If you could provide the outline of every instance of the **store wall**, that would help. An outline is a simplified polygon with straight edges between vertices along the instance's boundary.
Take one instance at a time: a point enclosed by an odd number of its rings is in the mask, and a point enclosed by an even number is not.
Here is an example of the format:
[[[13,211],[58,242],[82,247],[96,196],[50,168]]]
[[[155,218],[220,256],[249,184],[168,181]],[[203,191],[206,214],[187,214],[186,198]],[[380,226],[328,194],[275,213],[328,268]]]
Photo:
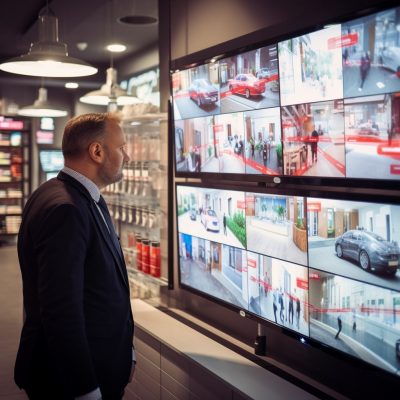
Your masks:
[[[385,2],[374,0],[322,1],[318,0],[282,0],[278,1],[272,0],[261,1],[257,0],[170,0],[171,26],[171,59],[174,60],[185,56],[243,36],[262,29],[276,27],[276,31],[282,34],[309,27],[324,21],[376,5],[382,4]],[[233,49],[250,43],[240,40],[231,45]],[[261,34],[259,40],[269,39]]]
[[[124,59],[123,59],[116,64],[118,72],[118,79],[121,80],[151,68],[155,67],[159,65],[159,60],[158,43],[155,43],[154,46],[141,51]]]

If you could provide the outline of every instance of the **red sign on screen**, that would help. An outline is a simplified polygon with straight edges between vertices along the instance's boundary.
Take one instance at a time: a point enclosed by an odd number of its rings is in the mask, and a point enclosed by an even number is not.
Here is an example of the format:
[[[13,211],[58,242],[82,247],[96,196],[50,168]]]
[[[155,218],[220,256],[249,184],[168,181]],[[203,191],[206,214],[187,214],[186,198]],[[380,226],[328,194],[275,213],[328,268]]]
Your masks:
[[[256,260],[252,259],[248,259],[247,263],[248,267],[252,268],[256,268],[257,263]]]
[[[392,174],[396,174],[396,175],[400,174],[400,165],[398,164],[392,164],[390,167],[390,173]]]
[[[383,143],[379,144],[377,148],[377,152],[379,155],[383,155],[396,157],[400,157],[400,140],[393,140],[389,143]]]
[[[358,33],[351,33],[351,34],[340,36],[342,37],[337,37],[328,39],[328,49],[331,50],[338,48],[352,46],[358,43]]]
[[[308,281],[306,280],[302,280],[304,279],[297,278],[296,280],[296,284],[298,288],[306,290],[308,290]]]
[[[237,203],[237,208],[241,209],[245,209],[245,201],[238,200]]]
[[[318,273],[310,272],[309,277],[309,279],[319,280],[320,279],[320,275]]]
[[[246,198],[246,202],[250,203],[254,203],[255,201],[255,196],[253,195],[247,195]]]
[[[321,212],[321,202],[311,202],[307,201],[307,211]]]
[[[213,128],[214,132],[223,132],[223,125],[219,124],[221,125],[214,125]]]
[[[341,46],[343,47],[352,46],[357,44],[359,40],[358,39],[358,34],[357,32],[346,35],[343,35],[341,38]]]

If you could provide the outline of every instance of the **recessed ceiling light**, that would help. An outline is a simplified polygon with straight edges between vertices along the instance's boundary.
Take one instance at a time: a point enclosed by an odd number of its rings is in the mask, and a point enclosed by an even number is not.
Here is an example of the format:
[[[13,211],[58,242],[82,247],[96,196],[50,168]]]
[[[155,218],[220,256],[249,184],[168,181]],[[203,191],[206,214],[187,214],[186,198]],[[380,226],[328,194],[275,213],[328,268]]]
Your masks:
[[[87,49],[88,45],[88,43],[86,42],[80,42],[76,43],[76,48],[77,46],[78,50],[83,51]]]
[[[75,89],[79,87],[79,84],[75,82],[69,82],[65,83],[65,88],[71,89]]]
[[[118,52],[123,52],[125,51],[127,47],[125,45],[116,43],[112,43],[114,44],[107,45],[106,48],[108,51],[113,52],[120,53]]]

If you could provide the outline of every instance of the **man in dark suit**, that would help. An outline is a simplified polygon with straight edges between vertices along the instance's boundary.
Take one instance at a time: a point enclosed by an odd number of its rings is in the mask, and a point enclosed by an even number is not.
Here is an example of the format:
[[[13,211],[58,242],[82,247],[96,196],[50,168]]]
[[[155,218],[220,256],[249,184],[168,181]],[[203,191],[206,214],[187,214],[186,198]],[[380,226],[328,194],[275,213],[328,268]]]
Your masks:
[[[99,399],[108,400],[121,399],[126,385],[132,378],[135,361],[135,354],[132,347],[133,333],[133,319],[131,310],[128,279],[122,251],[104,200],[100,195],[100,189],[121,179],[123,163],[130,161],[125,149],[125,140],[118,117],[113,113],[81,115],[70,120],[65,127],[62,146],[66,165],[58,176],[43,184],[32,194],[25,207],[18,239],[18,252],[23,282],[23,288],[25,317],[15,368],[15,380],[18,386],[26,391],[30,399],[75,399],[84,400]]]

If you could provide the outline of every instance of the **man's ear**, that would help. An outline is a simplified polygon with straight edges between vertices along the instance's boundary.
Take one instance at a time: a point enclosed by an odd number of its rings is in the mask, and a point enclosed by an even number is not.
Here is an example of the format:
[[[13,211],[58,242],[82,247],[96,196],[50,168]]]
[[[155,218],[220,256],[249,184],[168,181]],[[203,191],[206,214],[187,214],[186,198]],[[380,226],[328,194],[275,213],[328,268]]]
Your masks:
[[[89,145],[89,150],[88,148],[90,158],[95,162],[97,163],[101,163],[103,161],[104,155],[104,149],[102,145],[98,142],[94,142]]]

